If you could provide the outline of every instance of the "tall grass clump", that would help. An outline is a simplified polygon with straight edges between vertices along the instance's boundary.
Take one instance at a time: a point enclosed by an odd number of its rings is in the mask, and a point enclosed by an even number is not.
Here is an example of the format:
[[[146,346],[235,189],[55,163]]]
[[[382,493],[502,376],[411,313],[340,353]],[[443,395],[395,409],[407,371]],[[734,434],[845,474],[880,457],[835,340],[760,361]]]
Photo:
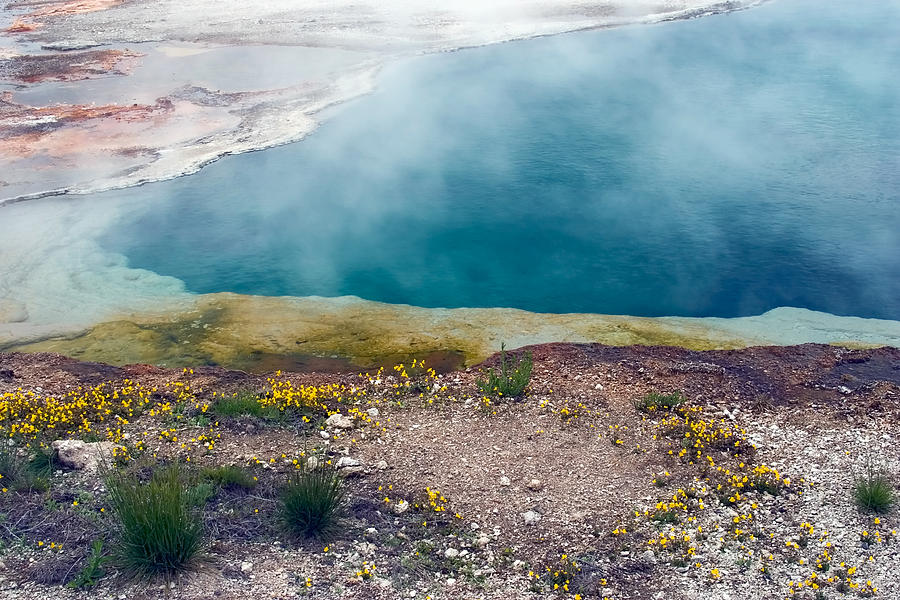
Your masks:
[[[283,489],[281,495],[281,517],[285,527],[291,535],[303,537],[323,536],[331,532],[341,514],[341,507],[344,496],[343,480],[333,466],[323,465],[313,469],[306,467],[295,473]]]
[[[505,349],[505,344],[501,344],[501,354],[500,369],[498,373],[492,368],[488,369],[486,378],[482,377],[477,380],[476,384],[481,392],[486,395],[493,395],[517,398],[522,395],[530,382],[533,366],[533,358],[531,352],[527,352],[518,358],[508,358]]]
[[[190,567],[192,562],[200,555],[202,547],[202,522],[186,484],[185,478],[178,466],[172,466],[154,473],[149,483],[141,483],[133,477],[120,472],[113,473],[107,479],[110,501],[120,528],[120,539],[113,555],[116,563],[125,573],[135,577],[148,578],[159,575],[170,576]]]
[[[892,485],[883,470],[876,468],[870,461],[866,466],[865,473],[856,479],[853,490],[853,498],[859,509],[868,512],[884,513],[889,511],[896,501],[896,499]]]

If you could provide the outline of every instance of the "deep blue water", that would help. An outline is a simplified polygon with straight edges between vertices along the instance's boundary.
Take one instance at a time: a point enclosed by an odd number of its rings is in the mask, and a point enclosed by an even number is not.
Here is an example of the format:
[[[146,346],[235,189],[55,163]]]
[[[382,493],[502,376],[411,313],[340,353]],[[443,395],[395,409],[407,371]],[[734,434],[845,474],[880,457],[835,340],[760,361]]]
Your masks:
[[[691,21],[566,35],[414,59],[385,71],[377,93],[349,104],[311,137],[297,144],[222,160],[189,177],[111,194],[132,207],[104,244],[126,255],[130,265],[181,278],[192,291],[304,296],[353,294],[372,300],[432,307],[501,306],[540,311],[643,315],[734,316],[759,314],[777,306],[797,306],[839,314],[900,319],[900,2],[858,2],[779,0],[753,10]]]

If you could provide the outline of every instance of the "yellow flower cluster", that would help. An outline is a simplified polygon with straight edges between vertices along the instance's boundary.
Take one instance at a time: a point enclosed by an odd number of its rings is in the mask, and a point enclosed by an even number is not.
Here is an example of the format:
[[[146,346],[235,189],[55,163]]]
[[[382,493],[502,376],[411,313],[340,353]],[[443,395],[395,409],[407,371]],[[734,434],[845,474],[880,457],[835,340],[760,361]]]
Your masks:
[[[349,388],[340,384],[327,384],[318,386],[294,385],[292,381],[282,378],[282,374],[279,370],[274,377],[267,379],[270,387],[267,393],[261,394],[258,400],[263,407],[274,407],[281,411],[291,408],[330,411],[326,402],[341,403],[348,400],[356,401],[362,398],[366,394],[365,390],[358,388]]]
[[[20,389],[0,395],[0,431],[8,437],[22,440],[29,447],[33,442],[43,446],[45,441],[60,437],[102,433],[114,442],[119,442],[123,436],[122,427],[128,424],[128,420],[151,404],[151,395],[158,390],[146,388],[130,380],[125,380],[120,387],[107,382],[89,388],[79,387],[61,396],[46,396]],[[108,423],[99,433],[94,429]]]
[[[363,562],[360,568],[356,572],[356,577],[366,580],[370,579],[375,576],[376,566],[374,563]]]
[[[875,517],[873,523],[873,528],[871,532],[867,530],[862,531],[860,535],[860,541],[867,545],[872,544],[878,544],[887,543],[891,541],[896,537],[897,533],[895,529],[882,531],[879,527],[882,523],[880,517]]]
[[[734,456],[753,451],[756,448],[745,439],[746,431],[722,420],[704,419],[702,413],[704,408],[697,406],[678,407],[672,415],[665,417],[660,421],[659,428],[663,434],[678,439],[680,448],[677,452],[673,449],[668,451],[668,455],[676,455],[685,462],[692,464],[696,461],[701,462],[704,450],[716,450],[725,451]]]
[[[393,370],[397,373],[397,379],[390,384],[395,396],[400,396],[410,393],[416,394],[428,404],[432,404],[435,399],[431,397],[436,390],[437,378],[437,372],[432,368],[426,367],[425,361],[413,359],[409,367],[403,363],[394,366]],[[445,391],[445,387],[437,386],[440,391]]]
[[[557,413],[561,421],[566,422],[572,421],[584,417],[588,417],[592,415],[592,413],[584,403],[579,402],[571,406],[567,403],[558,410]]]
[[[608,425],[611,443],[615,445],[621,445],[624,443],[620,436],[620,433],[623,433],[629,429],[626,425],[614,424],[616,425]]]
[[[428,499],[429,507],[435,512],[444,512],[449,501],[447,500],[439,490],[426,487],[425,489]]]
[[[536,584],[542,583],[548,588],[555,592],[562,594],[574,593],[574,600],[581,600],[582,596],[573,590],[573,581],[581,570],[581,568],[575,559],[569,557],[569,555],[564,553],[556,564],[545,566],[543,572],[537,574],[533,571],[529,571],[528,575],[529,579],[533,579]],[[602,580],[603,585],[606,585],[606,580]]]
[[[57,552],[62,551],[63,547],[63,543],[52,542],[52,540],[48,545],[44,540],[39,540],[36,544],[37,548],[50,551]]]
[[[878,589],[870,579],[863,582],[857,581],[853,578],[857,571],[857,567],[853,566],[847,567],[845,563],[841,561],[838,573],[827,578],[814,571],[809,574],[804,580],[797,582],[789,582],[787,599],[794,597],[806,588],[818,593],[831,587],[841,593],[854,592],[861,597],[871,597],[877,595]]]
[[[697,547],[692,543],[692,539],[689,533],[685,531],[678,533],[671,531],[667,534],[661,531],[656,537],[652,537],[646,541],[649,549],[659,553],[666,552],[673,555],[679,560],[686,563],[694,557],[697,552]]]

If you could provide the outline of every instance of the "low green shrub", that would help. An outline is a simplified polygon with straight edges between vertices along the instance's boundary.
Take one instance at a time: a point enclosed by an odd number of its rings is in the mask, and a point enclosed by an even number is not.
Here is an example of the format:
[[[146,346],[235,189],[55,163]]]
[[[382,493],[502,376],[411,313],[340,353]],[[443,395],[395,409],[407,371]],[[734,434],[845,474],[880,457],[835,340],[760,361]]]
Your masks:
[[[305,537],[322,536],[331,532],[340,516],[344,494],[343,481],[335,468],[329,465],[323,465],[313,469],[305,468],[295,473],[281,491],[281,518],[285,527],[292,535]]]
[[[171,466],[155,473],[149,482],[141,483],[133,477],[116,471],[107,478],[110,502],[118,521],[120,536],[113,555],[116,562],[126,574],[137,577],[168,576],[187,569],[201,555],[203,531],[202,521],[196,510],[194,496],[189,490],[181,469]]]
[[[501,344],[501,354],[500,369],[497,373],[493,368],[489,368],[485,377],[481,377],[476,381],[476,385],[482,393],[489,396],[494,395],[501,397],[517,398],[523,395],[530,381],[533,368],[533,358],[531,352],[524,353],[521,357],[508,359],[505,350],[505,344]]]

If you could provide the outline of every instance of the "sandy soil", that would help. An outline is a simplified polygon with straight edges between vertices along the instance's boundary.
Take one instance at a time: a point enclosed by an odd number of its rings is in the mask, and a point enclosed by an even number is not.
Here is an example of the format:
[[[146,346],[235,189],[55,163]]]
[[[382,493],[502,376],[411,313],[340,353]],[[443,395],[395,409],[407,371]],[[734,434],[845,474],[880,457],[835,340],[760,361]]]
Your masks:
[[[59,127],[34,129],[25,136],[14,136],[15,125],[0,121],[0,158],[3,168],[0,201],[71,191],[80,192],[126,186],[190,173],[224,154],[247,151],[298,140],[317,127],[322,109],[371,91],[378,67],[399,57],[592,28],[693,17],[751,6],[761,0],[721,2],[706,0],[620,0],[594,3],[536,0],[483,3],[466,0],[422,3],[405,0],[353,2],[279,1],[252,4],[209,0],[173,1],[72,0],[45,2],[13,0],[7,3],[0,27],[6,29],[0,52],[0,89],[14,94],[6,102],[28,105],[17,96],[41,96],[34,109],[70,111],[98,104],[131,104],[137,92],[145,102],[159,100],[179,106],[162,116],[116,123],[114,137],[93,134],[107,125],[94,119],[68,119],[61,127],[70,133],[60,136]],[[266,49],[282,53],[286,47],[299,49],[296,64],[304,64],[303,50],[322,49],[334,57],[316,56],[316,63],[332,63],[332,69],[311,76],[271,61]],[[217,58],[235,47],[256,49],[238,60],[255,64],[256,69],[234,70],[227,86],[207,86],[208,72],[219,68]],[[87,80],[74,106],[67,106],[73,90],[49,87],[53,82]],[[254,85],[255,73],[269,70],[280,75],[263,90]],[[165,63],[158,77],[142,77],[142,70],[157,72],[153,62]],[[123,77],[134,77],[131,90],[113,81]],[[139,44],[143,58],[125,46]],[[74,136],[82,141],[74,147],[65,140]],[[181,105],[185,89],[196,90]],[[209,115],[211,102],[220,114]],[[147,131],[163,129],[159,137]],[[120,158],[131,151],[130,161]]]

